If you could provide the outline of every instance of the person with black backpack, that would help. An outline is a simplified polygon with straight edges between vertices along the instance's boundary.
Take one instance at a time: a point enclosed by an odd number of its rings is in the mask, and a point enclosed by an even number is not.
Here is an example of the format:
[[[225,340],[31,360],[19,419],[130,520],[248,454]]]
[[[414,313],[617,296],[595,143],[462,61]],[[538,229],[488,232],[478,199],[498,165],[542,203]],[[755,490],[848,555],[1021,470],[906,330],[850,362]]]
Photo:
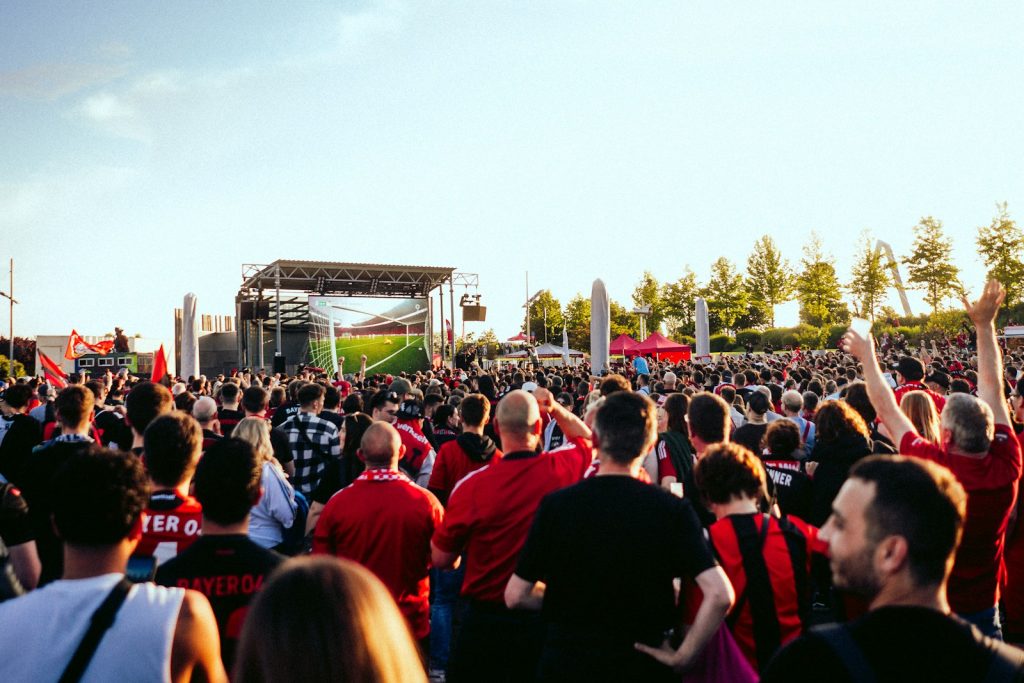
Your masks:
[[[708,507],[718,520],[707,529],[716,556],[736,591],[737,599],[726,620],[734,640],[753,668],[762,672],[779,647],[802,635],[810,612],[810,557],[814,549],[823,550],[824,546],[817,542],[817,529],[794,517],[777,517],[762,512],[767,490],[765,470],[760,459],[746,448],[734,443],[716,444],[705,451],[695,469],[696,484]]]

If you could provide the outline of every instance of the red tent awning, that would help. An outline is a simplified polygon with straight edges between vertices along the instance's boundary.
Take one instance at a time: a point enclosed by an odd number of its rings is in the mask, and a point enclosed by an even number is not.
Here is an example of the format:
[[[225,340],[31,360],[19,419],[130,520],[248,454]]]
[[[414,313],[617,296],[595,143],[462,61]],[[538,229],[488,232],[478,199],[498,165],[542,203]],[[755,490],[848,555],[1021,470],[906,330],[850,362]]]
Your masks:
[[[689,360],[691,350],[688,345],[679,344],[666,338],[658,332],[654,332],[645,340],[631,350],[632,354],[654,355],[660,359],[673,360]]]
[[[610,354],[622,355],[628,353],[638,346],[639,343],[626,334],[620,334],[617,338],[610,343],[609,350]]]
[[[515,336],[507,339],[508,342],[525,342],[531,340],[524,333],[520,333]]]

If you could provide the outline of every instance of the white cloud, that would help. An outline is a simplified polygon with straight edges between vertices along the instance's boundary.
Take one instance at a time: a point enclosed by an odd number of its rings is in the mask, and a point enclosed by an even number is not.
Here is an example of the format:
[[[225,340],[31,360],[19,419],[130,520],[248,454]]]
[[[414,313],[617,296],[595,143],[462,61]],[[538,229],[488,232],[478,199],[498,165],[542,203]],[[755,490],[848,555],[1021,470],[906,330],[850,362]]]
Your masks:
[[[0,72],[0,96],[11,96],[25,99],[51,101],[76,93],[88,88],[107,83],[125,75],[128,69],[123,65],[111,65],[80,63],[39,63],[20,69]]]
[[[406,5],[398,0],[383,0],[372,3],[358,12],[342,12],[338,22],[340,48],[345,52],[352,52],[360,49],[372,41],[383,36],[394,35],[400,32],[404,24],[407,11]]]

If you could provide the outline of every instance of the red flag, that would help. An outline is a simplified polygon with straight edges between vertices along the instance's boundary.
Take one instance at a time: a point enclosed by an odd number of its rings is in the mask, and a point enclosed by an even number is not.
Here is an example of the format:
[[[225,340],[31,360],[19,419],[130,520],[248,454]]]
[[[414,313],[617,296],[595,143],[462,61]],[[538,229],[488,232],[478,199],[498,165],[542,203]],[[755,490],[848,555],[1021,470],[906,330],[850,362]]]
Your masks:
[[[69,337],[64,356],[67,360],[73,360],[89,353],[94,353],[102,355],[106,355],[112,351],[114,344],[113,340],[102,341],[95,344],[87,343],[77,331],[73,329]]]
[[[446,319],[445,323],[447,331],[448,341],[449,345],[453,345],[453,330],[450,321]]]
[[[59,388],[66,388],[68,381],[68,377],[62,368],[53,360],[37,349],[37,353],[39,357],[40,365],[47,382]]]
[[[159,382],[164,376],[168,374],[168,368],[163,345],[161,344],[158,351],[155,355],[153,369],[151,377],[151,381],[155,382]]]

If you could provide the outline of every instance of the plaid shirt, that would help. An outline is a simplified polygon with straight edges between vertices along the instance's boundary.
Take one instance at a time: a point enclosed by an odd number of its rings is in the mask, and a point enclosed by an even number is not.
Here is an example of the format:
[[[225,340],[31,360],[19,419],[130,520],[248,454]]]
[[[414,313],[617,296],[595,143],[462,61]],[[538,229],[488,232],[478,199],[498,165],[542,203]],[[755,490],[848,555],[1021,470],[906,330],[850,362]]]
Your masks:
[[[338,428],[330,422],[306,412],[300,412],[284,422],[280,428],[287,434],[295,465],[295,475],[291,481],[295,489],[308,496],[317,487],[329,458],[341,459],[341,451]]]

